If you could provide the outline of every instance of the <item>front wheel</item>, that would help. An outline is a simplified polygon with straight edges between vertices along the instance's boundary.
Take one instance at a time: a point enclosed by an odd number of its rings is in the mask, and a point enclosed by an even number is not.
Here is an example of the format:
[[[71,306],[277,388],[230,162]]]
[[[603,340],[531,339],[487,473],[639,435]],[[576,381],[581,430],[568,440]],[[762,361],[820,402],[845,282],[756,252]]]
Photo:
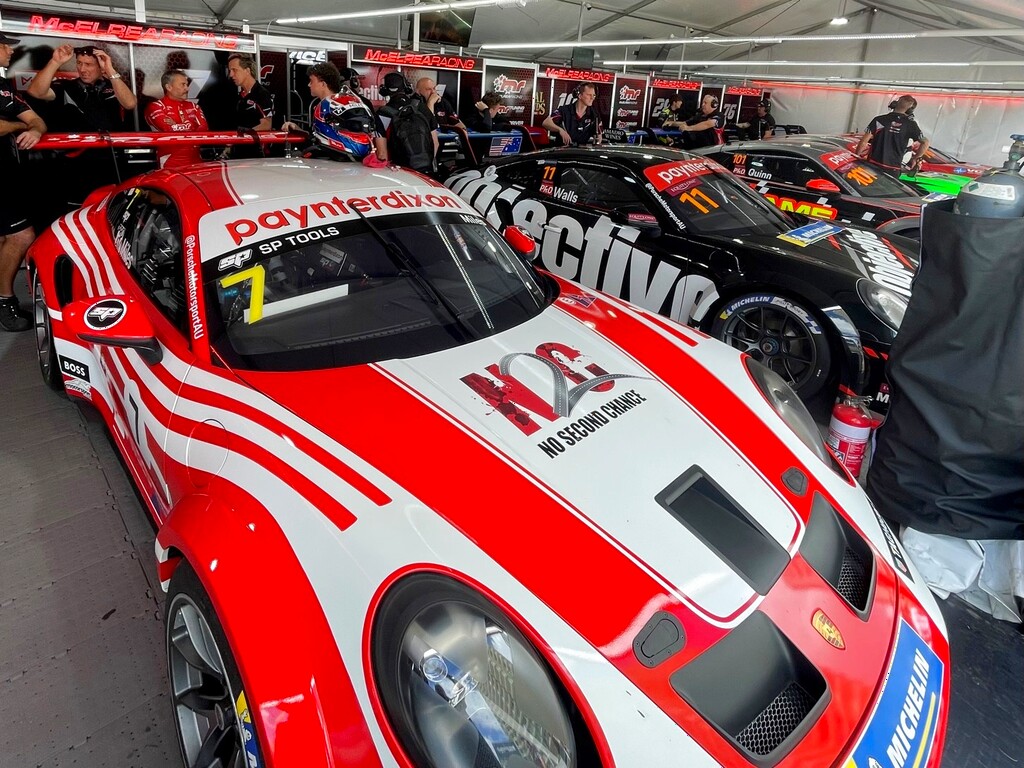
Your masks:
[[[169,679],[175,723],[184,764],[189,768],[246,768],[264,765],[239,673],[225,636],[207,595],[193,569],[182,561],[172,576],[166,609],[165,624]]]
[[[38,270],[33,268],[31,288],[31,294],[37,355],[41,376],[48,387],[57,392],[63,393],[65,391],[62,374],[59,368],[53,338],[51,321],[42,288]]]
[[[827,336],[822,326],[812,313],[798,303],[776,294],[764,293],[740,296],[727,301],[718,311],[711,322],[709,330],[712,336],[745,352],[784,378],[805,402],[817,395],[832,377],[832,356]]]

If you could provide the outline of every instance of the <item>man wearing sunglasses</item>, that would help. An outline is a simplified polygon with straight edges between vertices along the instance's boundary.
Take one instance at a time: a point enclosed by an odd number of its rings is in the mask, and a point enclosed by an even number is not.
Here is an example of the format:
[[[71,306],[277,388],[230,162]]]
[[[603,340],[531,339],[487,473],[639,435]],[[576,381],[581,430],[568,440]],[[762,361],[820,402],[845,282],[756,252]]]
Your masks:
[[[165,97],[150,104],[145,111],[146,122],[154,131],[174,133],[183,133],[208,130],[208,124],[202,109],[187,98],[189,89],[190,81],[186,74],[180,70],[172,69],[164,73],[160,79]],[[159,147],[159,157],[160,165],[167,168],[180,167],[200,162],[201,158],[198,146],[182,146],[180,147]]]
[[[55,49],[49,62],[38,72],[27,88],[28,94],[44,101],[58,101],[64,108],[63,117],[67,124],[59,127],[75,131],[124,131],[126,114],[136,107],[136,97],[115,68],[108,53],[92,46],[74,47],[64,44]],[[59,69],[74,57],[78,77],[71,80],[54,80]]]

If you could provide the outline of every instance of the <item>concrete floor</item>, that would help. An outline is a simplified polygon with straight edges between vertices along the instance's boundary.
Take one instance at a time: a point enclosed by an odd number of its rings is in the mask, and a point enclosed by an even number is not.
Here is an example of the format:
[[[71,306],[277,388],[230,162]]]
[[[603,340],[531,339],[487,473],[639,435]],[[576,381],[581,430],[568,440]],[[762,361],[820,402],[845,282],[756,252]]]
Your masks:
[[[81,408],[48,390],[39,379],[32,333],[0,334],[0,460],[4,491],[0,501],[0,768],[94,768],[157,768],[180,765],[166,682],[162,618],[163,594],[154,575],[153,528],[99,421],[88,408]],[[1024,762],[1024,636],[1019,626],[998,622],[955,599],[941,603],[952,633],[953,693],[944,768],[1019,768]]]

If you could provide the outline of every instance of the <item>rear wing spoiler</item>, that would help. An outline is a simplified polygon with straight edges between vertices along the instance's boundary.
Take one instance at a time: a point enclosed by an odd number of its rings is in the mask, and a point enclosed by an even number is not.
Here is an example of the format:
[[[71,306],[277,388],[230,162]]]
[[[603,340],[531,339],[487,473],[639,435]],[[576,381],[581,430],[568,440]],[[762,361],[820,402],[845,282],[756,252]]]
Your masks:
[[[97,148],[155,148],[159,147],[216,145],[220,146],[280,144],[300,144],[308,141],[308,134],[301,131],[273,131],[259,132],[249,129],[239,129],[235,131],[211,131],[180,133],[163,132],[85,133],[46,133],[32,150],[80,151]]]

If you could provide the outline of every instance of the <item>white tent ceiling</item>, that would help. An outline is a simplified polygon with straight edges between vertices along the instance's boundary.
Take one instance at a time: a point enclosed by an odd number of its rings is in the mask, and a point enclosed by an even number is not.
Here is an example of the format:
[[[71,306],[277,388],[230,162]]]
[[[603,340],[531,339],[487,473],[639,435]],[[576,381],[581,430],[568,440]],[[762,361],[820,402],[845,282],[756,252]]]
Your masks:
[[[508,7],[477,8],[470,44],[472,50],[485,43],[565,41],[565,47],[496,54],[508,58],[532,58],[550,62],[566,62],[581,30],[584,47],[588,41],[681,38],[712,34],[726,36],[882,33],[897,31],[919,31],[1024,28],[1024,4],[1017,0],[745,0],[690,2],[683,0],[585,0],[581,14],[580,0],[508,0]],[[871,69],[860,69],[862,61],[888,62],[934,61],[943,62],[1024,61],[1024,37],[998,36],[838,43],[791,42],[768,45],[690,45],[600,48],[597,56],[612,60],[637,57],[678,60],[735,60],[737,67],[716,67],[709,71],[748,73],[754,77],[823,75],[822,67],[742,67],[749,60],[847,61],[848,67],[830,67],[823,73],[831,76],[969,81],[1009,81],[1024,89],[1024,76],[1017,67],[995,66]],[[79,5],[77,14],[115,13],[120,16],[134,16],[136,4],[143,4],[149,21],[189,21],[209,26],[220,24],[236,29],[248,22],[251,31],[381,43],[398,41],[399,18],[391,17],[281,26],[273,21],[283,15],[296,16],[368,10],[408,4],[407,0],[349,0],[340,3],[309,0],[284,4],[277,0],[115,0],[109,4]],[[51,0],[24,3],[20,0],[0,6],[68,11],[68,4]],[[839,28],[828,24],[842,9],[851,22]]]

